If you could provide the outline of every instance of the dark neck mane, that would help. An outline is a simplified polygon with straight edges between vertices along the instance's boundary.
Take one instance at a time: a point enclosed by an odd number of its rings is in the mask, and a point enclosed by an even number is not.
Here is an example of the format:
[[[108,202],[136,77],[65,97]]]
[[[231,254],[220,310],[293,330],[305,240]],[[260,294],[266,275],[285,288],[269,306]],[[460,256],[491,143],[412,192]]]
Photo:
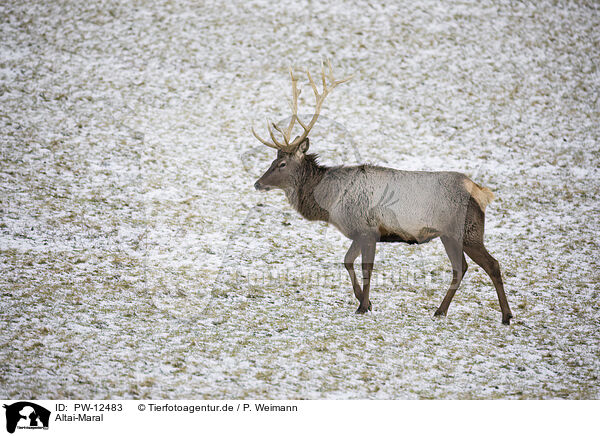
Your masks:
[[[329,213],[318,204],[314,197],[314,190],[322,180],[326,172],[329,168],[318,164],[318,156],[315,154],[306,154],[301,167],[293,187],[286,191],[287,197],[293,207],[305,218],[309,220],[315,220],[328,221]]]

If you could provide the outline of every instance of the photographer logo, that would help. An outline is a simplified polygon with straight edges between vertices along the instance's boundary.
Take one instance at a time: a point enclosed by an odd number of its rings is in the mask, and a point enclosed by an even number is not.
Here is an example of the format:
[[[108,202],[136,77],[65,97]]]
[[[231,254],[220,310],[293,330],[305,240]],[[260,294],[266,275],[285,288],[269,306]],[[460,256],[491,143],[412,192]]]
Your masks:
[[[50,417],[50,411],[43,407],[31,402],[22,401],[7,405],[2,406],[6,409],[6,428],[9,433],[14,433],[16,429],[48,429]]]

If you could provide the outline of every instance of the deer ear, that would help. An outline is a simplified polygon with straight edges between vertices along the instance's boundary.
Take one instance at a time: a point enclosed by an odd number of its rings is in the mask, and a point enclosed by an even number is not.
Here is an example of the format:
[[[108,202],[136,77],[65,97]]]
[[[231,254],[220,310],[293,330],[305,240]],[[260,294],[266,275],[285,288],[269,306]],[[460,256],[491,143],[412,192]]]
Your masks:
[[[298,148],[297,153],[305,154],[308,151],[309,147],[309,138],[305,138],[299,145]]]

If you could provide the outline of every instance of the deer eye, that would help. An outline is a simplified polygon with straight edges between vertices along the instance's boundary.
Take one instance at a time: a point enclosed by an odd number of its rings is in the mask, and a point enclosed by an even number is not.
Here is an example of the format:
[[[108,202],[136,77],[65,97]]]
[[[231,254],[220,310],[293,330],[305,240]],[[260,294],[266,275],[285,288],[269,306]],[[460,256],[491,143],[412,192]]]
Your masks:
[[[278,168],[284,168],[286,166],[286,162],[285,161],[281,162],[278,166]]]

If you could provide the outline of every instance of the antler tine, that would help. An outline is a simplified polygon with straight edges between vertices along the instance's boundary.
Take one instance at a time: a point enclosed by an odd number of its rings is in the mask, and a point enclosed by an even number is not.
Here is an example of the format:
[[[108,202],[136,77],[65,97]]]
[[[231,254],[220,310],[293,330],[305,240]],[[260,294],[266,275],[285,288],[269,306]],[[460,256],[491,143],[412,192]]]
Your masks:
[[[342,83],[346,82],[350,80],[355,76],[351,75],[343,79],[336,81],[334,79],[331,63],[329,59],[327,60],[329,71],[329,75],[330,79],[334,85],[333,84],[332,88]]]
[[[254,129],[253,125],[251,130],[254,136],[262,143],[270,147],[278,149],[277,148],[279,147],[277,147],[273,144],[263,139],[258,135]]]
[[[296,117],[296,119],[303,129],[306,130],[307,128],[307,126],[303,123],[299,117]]]
[[[306,73],[316,98],[318,99],[320,96],[316,85],[311,76],[309,71],[307,70],[306,69]]]
[[[284,139],[284,141],[286,145],[286,147],[288,147],[290,146],[289,142],[289,138],[283,130],[274,123],[272,123],[273,128],[277,130],[280,134],[281,133]],[[293,126],[293,123],[290,124]]]
[[[298,98],[301,92],[301,91],[297,86],[297,80],[294,76],[292,67],[290,65],[289,69],[292,86],[292,116],[289,124],[285,132],[280,131],[284,137],[286,144],[290,145],[289,144],[290,139],[291,135],[295,122],[297,118],[298,102]]]
[[[334,86],[336,86],[340,84],[344,83],[350,80],[355,76],[353,75],[351,75],[343,79],[336,81]]]
[[[295,138],[290,145],[296,148],[304,141],[315,124],[320,114],[320,110],[323,102],[328,94],[338,85],[351,79],[353,75],[338,81],[335,80],[330,61],[328,61],[329,74],[329,78],[331,82],[329,86],[327,84],[325,69],[322,64],[322,73],[323,89],[321,93],[319,93],[316,85],[309,71],[306,71],[306,73],[315,96],[315,110],[311,120],[306,126],[297,116],[296,118],[301,126],[303,127],[304,131],[301,135]]]
[[[271,138],[271,139],[278,149],[285,149],[286,145],[281,143],[276,139],[272,130],[271,126],[273,126],[276,130],[281,131],[275,124],[276,123],[269,123],[269,121],[267,121],[267,126],[269,134]],[[285,140],[285,136],[284,134],[284,138]]]

